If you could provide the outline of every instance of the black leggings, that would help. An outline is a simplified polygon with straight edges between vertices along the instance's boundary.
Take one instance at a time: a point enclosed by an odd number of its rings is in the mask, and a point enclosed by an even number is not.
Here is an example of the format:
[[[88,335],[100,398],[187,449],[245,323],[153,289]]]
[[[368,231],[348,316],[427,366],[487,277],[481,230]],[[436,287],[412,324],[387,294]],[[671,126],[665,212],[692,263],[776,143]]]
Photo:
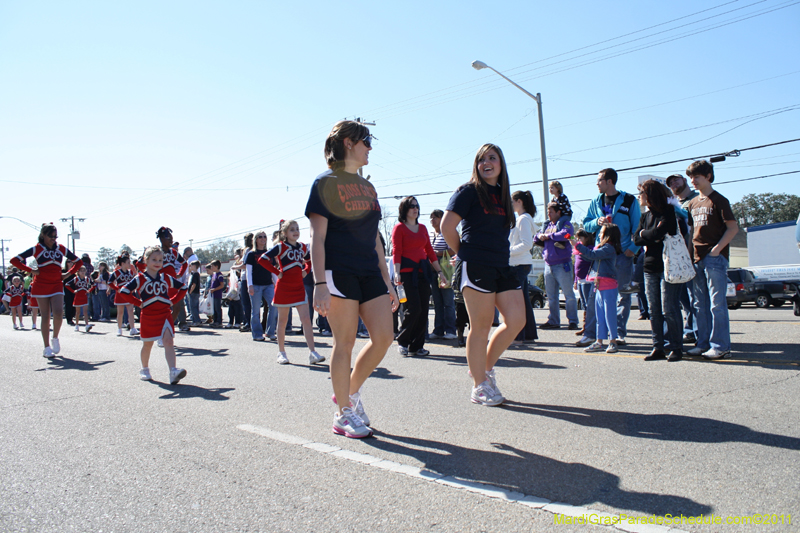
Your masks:
[[[407,301],[404,305],[403,319],[397,337],[398,344],[408,348],[410,352],[415,352],[423,348],[426,334],[429,305],[431,293],[430,284],[420,272],[419,274],[416,287],[413,283],[412,273],[403,272],[400,277],[406,292]]]

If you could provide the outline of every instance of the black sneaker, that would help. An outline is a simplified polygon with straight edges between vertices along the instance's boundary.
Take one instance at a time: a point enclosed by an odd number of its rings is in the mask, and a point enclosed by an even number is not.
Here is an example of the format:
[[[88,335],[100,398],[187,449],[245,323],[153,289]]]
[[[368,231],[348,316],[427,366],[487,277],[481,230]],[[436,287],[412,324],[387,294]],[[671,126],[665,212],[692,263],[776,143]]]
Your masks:
[[[560,329],[560,326],[558,325],[553,324],[549,323],[545,323],[538,327],[543,330],[556,329]]]
[[[694,334],[692,333],[688,333],[683,336],[683,342],[686,343],[692,344],[696,344],[696,338]]]
[[[567,329],[570,330],[578,330],[580,329],[577,323],[570,323]]]

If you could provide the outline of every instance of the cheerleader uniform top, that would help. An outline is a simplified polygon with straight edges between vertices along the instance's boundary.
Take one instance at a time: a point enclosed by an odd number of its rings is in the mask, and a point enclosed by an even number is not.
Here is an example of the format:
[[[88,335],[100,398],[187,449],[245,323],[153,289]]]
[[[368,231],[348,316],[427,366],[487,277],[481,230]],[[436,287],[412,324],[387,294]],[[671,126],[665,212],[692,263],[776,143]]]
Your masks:
[[[45,298],[63,294],[62,273],[61,266],[64,256],[75,263],[68,273],[72,275],[76,274],[83,264],[78,257],[63,245],[58,244],[50,250],[40,243],[11,259],[11,264],[15,266],[20,270],[26,272],[32,272],[33,269],[27,266],[26,259],[33,256],[37,263],[38,274],[34,277],[30,287],[32,296],[38,298]]]
[[[135,276],[120,289],[120,294],[126,303],[131,303],[142,309],[142,315],[146,314],[144,309],[148,309],[148,314],[152,311],[161,311],[165,308],[169,309],[174,303],[184,297],[188,289],[187,285],[173,277],[160,271],[154,279],[146,271]],[[141,298],[135,296],[138,290]],[[167,296],[174,291],[174,295],[171,297]]]
[[[123,287],[138,275],[130,270],[124,270],[117,268],[110,276],[108,282],[109,287],[116,292],[114,303],[116,305],[121,305],[128,303],[121,298],[120,293],[122,287]]]
[[[303,304],[306,300],[306,294],[302,271],[309,273],[311,266],[308,245],[297,242],[294,246],[282,241],[260,256],[257,261],[263,268],[276,275],[283,274],[276,284],[274,300],[275,305],[282,306]],[[278,260],[281,269],[276,268],[273,263],[274,258]]]
[[[184,258],[174,249],[170,247],[169,251],[164,251],[162,248],[163,258],[163,263],[160,272],[176,278],[181,278],[188,268],[188,264]],[[143,256],[136,261],[136,267],[140,272],[144,272],[146,268],[146,263]]]
[[[90,292],[94,292],[94,282],[87,276],[81,280],[78,276],[76,276],[65,284],[65,288],[74,294],[73,307],[82,307],[88,305],[88,295]]]
[[[12,308],[21,306],[22,301],[22,297],[26,292],[23,284],[20,284],[19,287],[15,287],[13,284],[8,286],[4,292],[4,299],[8,302],[8,306]]]

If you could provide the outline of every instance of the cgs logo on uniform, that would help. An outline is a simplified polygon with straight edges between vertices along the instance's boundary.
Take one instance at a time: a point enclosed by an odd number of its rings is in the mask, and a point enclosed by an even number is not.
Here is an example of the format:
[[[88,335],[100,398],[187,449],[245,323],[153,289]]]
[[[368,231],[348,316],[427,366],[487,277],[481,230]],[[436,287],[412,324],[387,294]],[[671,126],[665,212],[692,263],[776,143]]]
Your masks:
[[[62,253],[57,249],[55,250],[44,250],[39,254],[37,258],[37,262],[42,263],[41,259],[45,259],[60,263],[63,257]]]
[[[143,294],[150,295],[155,297],[159,297],[163,295],[168,293],[168,289],[167,284],[160,280],[158,281],[147,281],[144,285],[141,290]]]
[[[286,256],[290,261],[294,262],[298,262],[303,260],[304,255],[301,249],[292,249],[287,252]]]

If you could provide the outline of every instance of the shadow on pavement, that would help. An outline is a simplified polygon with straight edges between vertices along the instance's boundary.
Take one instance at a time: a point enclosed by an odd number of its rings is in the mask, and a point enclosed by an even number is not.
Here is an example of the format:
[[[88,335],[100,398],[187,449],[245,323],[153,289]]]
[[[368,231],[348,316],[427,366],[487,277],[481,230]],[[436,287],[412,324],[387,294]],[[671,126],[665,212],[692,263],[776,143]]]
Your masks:
[[[533,360],[509,355],[511,353],[517,354],[517,352],[507,352],[499,359],[496,366],[502,368],[524,368],[547,369],[566,369],[567,367],[559,365],[548,364]],[[427,356],[417,357],[413,356],[408,359],[443,361],[450,365],[467,367],[467,360],[465,355],[441,355],[433,353]],[[534,357],[537,352],[530,352]],[[539,353],[545,353],[540,350]]]
[[[64,357],[58,356],[55,358],[47,361],[48,366],[36,370],[37,372],[49,370],[68,370],[91,371],[98,370],[99,367],[115,362],[113,361],[107,361],[95,362],[76,360],[66,358]]]
[[[194,347],[183,347],[175,346],[176,356],[203,356],[222,357],[230,355],[228,352],[228,348],[214,349],[205,349]]]
[[[163,399],[178,399],[199,398],[211,401],[224,401],[230,398],[224,394],[236,389],[232,388],[211,388],[207,389],[202,387],[192,385],[184,384],[171,385],[167,383],[153,382],[159,387],[168,392],[158,398]]]
[[[595,409],[537,404],[528,404],[506,400],[501,409],[557,419],[587,427],[607,429],[624,436],[667,441],[703,443],[715,443],[736,442],[749,443],[792,450],[800,450],[800,439],[792,437],[759,432],[742,425],[705,418],[668,414],[645,414],[610,411]]]
[[[448,443],[387,434],[376,432],[378,439],[364,439],[364,443],[387,452],[412,457],[424,463],[425,467],[440,473],[480,482],[488,483],[505,489],[575,505],[591,505],[599,502],[617,509],[660,515],[682,513],[689,516],[712,513],[713,508],[684,497],[674,495],[627,491],[620,487],[620,478],[614,474],[580,463],[567,463],[539,455],[500,443],[493,443],[494,451],[472,449]]]

